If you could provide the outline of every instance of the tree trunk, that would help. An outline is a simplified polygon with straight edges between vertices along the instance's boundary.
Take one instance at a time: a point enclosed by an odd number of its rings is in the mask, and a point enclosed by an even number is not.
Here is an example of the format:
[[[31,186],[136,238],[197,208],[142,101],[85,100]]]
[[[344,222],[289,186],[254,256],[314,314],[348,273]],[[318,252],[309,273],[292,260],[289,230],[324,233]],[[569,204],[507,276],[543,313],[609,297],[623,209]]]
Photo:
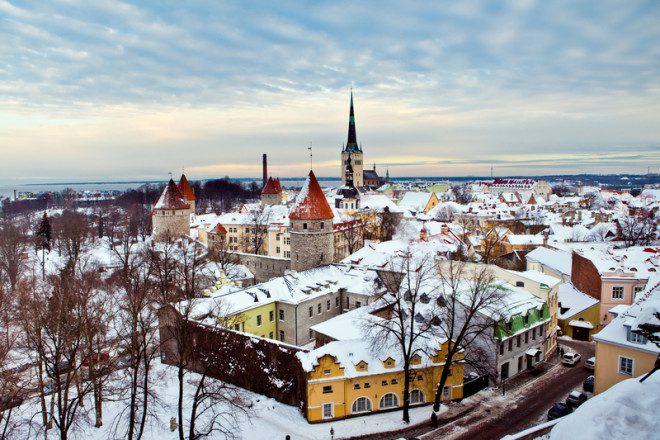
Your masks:
[[[410,368],[408,364],[404,364],[404,379],[403,402],[403,419],[404,423],[408,424],[410,422],[409,409],[410,404],[409,399],[410,375]]]
[[[178,401],[178,424],[179,440],[186,440],[184,435],[183,418],[183,413],[184,375],[184,371],[183,366],[180,365],[178,368],[178,379],[179,383]],[[181,360],[178,362],[182,362]]]

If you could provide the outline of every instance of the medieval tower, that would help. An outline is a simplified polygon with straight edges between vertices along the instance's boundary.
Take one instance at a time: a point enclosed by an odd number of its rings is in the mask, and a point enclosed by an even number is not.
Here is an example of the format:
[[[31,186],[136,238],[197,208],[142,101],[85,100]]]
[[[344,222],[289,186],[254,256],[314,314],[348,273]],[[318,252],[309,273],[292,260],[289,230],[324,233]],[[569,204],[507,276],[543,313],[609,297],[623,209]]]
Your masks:
[[[289,215],[290,223],[291,270],[302,271],[316,267],[320,265],[332,263],[334,255],[333,212],[313,172],[311,170],[304,184]]]
[[[154,207],[152,213],[153,238],[157,241],[176,239],[181,236],[190,234],[190,221],[191,207],[177,186],[171,178]]]
[[[364,185],[363,172],[363,152],[357,141],[354,110],[352,90],[351,92],[350,99],[350,104],[349,121],[347,143],[343,146],[341,154],[341,177],[342,185],[346,185],[346,166],[350,156],[352,160],[353,176],[353,182],[355,187],[359,188]]]

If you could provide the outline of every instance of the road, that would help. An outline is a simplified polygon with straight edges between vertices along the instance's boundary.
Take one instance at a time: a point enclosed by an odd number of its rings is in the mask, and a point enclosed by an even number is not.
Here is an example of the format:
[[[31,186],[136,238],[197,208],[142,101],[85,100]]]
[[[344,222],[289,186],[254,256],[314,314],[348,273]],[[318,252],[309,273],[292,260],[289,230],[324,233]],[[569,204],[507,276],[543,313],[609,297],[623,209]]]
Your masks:
[[[425,439],[434,439],[438,438],[457,440],[486,439],[499,439],[505,435],[519,432],[546,420],[547,412],[555,402],[563,402],[572,389],[581,389],[584,379],[592,373],[583,366],[584,360],[594,355],[595,347],[593,343],[561,340],[560,345],[569,347],[581,354],[582,358],[579,364],[573,367],[558,366],[561,370],[549,377],[539,376],[537,386],[533,386],[521,399],[511,404],[508,410],[481,418],[474,414],[468,416],[468,423],[463,426],[462,434],[454,435],[425,436]]]

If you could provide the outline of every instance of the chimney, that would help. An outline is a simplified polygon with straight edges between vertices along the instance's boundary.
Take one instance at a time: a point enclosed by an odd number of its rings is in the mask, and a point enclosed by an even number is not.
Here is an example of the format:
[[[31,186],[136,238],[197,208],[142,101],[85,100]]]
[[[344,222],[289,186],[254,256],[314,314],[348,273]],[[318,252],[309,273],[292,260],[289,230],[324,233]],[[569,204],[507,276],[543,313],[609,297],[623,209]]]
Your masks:
[[[267,169],[267,154],[263,154],[262,157],[263,178],[262,187],[265,187],[267,183],[267,176],[268,178]]]

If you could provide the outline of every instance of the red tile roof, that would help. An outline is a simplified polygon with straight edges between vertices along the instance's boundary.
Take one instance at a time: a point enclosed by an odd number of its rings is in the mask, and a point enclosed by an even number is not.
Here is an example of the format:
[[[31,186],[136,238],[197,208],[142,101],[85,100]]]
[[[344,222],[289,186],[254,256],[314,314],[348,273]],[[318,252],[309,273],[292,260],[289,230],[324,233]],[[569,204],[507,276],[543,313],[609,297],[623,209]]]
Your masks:
[[[278,194],[282,193],[282,190],[279,178],[275,179],[271,177],[269,177],[267,182],[263,189],[262,190],[262,194]]]
[[[182,195],[184,196],[186,201],[195,201],[195,196],[193,190],[186,177],[183,173],[178,184],[178,188]]]
[[[334,215],[320,186],[313,172],[314,171],[310,171],[309,175],[296,199],[296,202],[289,215],[289,219],[304,220],[313,220],[332,219]]]
[[[172,179],[171,178],[153,209],[156,210],[172,210],[189,209],[190,205],[185,201],[184,197]]]

